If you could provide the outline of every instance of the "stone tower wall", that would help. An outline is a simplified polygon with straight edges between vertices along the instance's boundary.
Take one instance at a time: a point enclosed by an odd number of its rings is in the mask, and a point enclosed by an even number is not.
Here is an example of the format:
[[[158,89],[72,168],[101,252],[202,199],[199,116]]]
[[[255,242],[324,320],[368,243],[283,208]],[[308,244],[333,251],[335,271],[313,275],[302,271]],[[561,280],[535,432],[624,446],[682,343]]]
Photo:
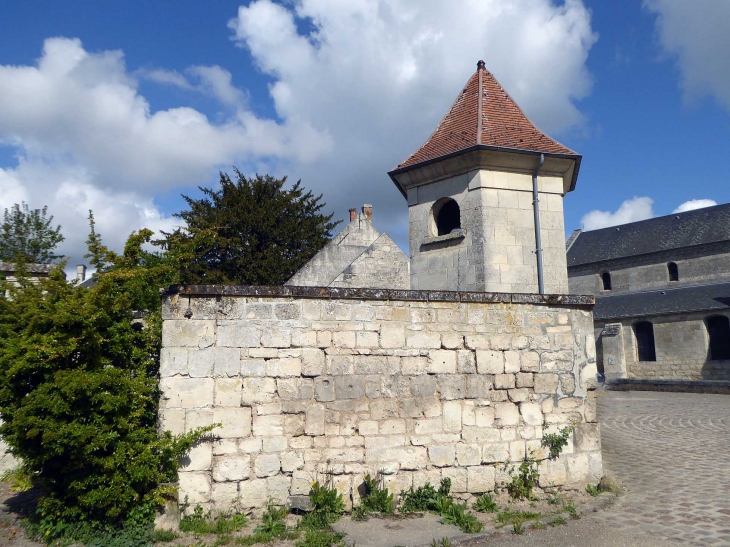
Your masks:
[[[422,290],[462,290],[534,293],[538,291],[532,187],[532,174],[481,169],[412,188],[408,192],[410,230],[411,288]],[[545,289],[547,293],[564,294],[568,292],[568,287],[563,212],[563,181],[561,177],[540,175],[538,179],[540,207]],[[464,238],[446,236],[435,237],[430,228],[433,205],[442,197],[451,197],[460,205]]]
[[[348,504],[359,503],[357,489],[364,473],[382,471],[393,492],[450,477],[453,491],[462,498],[493,490],[506,476],[499,463],[520,461],[529,452],[540,460],[541,486],[596,482],[602,475],[600,445],[595,402],[596,376],[591,297],[522,295],[288,287],[188,287],[172,288],[163,298],[163,346],[161,360],[161,429],[178,433],[220,421],[216,439],[195,446],[180,473],[179,499],[221,510],[262,508],[268,499],[284,504],[291,495],[307,495],[311,481],[329,471]],[[568,446],[558,460],[547,460],[540,440],[545,430],[552,431],[572,422],[577,426]]]

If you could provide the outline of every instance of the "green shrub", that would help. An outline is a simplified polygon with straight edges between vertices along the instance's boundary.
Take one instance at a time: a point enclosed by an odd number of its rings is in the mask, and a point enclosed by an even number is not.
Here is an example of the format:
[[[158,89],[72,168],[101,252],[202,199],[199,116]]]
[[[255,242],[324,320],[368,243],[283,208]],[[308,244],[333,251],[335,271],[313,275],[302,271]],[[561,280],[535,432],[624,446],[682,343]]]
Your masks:
[[[541,444],[549,450],[549,458],[554,459],[559,456],[565,446],[567,446],[569,437],[574,432],[575,425],[571,425],[560,429],[557,433],[543,433]]]
[[[182,532],[192,532],[197,536],[207,534],[227,534],[239,530],[245,526],[247,522],[247,516],[240,514],[222,513],[213,518],[210,511],[205,511],[200,505],[196,505],[193,512],[182,517],[180,522],[179,527]]]
[[[162,529],[155,529],[152,533],[152,538],[151,538],[153,542],[170,542],[178,538],[180,536],[175,531]]]
[[[499,508],[496,502],[491,494],[483,494],[478,497],[473,505],[473,509],[478,512],[484,512],[493,513],[498,512]]]
[[[274,538],[280,537],[286,530],[286,526],[283,519],[289,514],[289,510],[284,507],[278,507],[269,501],[266,511],[262,514],[262,523],[255,528],[254,532],[257,533],[269,534]]]
[[[562,517],[557,517],[547,524],[552,527],[553,527],[561,525],[566,525],[567,521]]]
[[[440,513],[442,508],[448,506],[448,502],[451,485],[451,478],[443,478],[440,483],[438,491],[428,482],[426,484],[415,489],[412,487],[407,490],[402,490],[400,494],[401,505],[399,511],[405,513],[421,512],[428,511]]]
[[[599,487],[596,485],[587,485],[585,489],[587,493],[593,497],[595,497],[599,495],[600,491]]]
[[[316,481],[312,482],[309,495],[312,506],[312,511],[304,515],[300,523],[300,527],[308,529],[327,529],[332,522],[337,522],[344,511],[344,502],[342,496],[331,483],[331,475],[328,475],[328,479],[323,483]]]
[[[59,268],[37,283],[21,276],[18,285],[0,282],[0,290],[10,296],[0,300],[0,404],[0,433],[42,485],[44,493],[30,530],[48,541],[63,537],[91,543],[94,537],[109,539],[121,534],[150,537],[155,508],[175,489],[167,484],[176,482],[179,460],[212,426],[181,435],[158,434],[157,424],[159,392],[157,380],[161,338],[160,296],[157,289],[175,280],[174,256],[165,258],[142,250],[142,245],[148,243],[153,232],[144,229],[130,237],[121,256],[107,250],[93,230],[88,242],[93,265],[98,271],[96,286],[85,288],[66,283]],[[148,310],[143,322],[135,319],[135,312]]]
[[[462,504],[454,503],[453,500],[446,510],[442,514],[442,522],[445,524],[452,524],[458,526],[464,533],[478,533],[483,529],[483,525],[474,515],[467,512],[466,510],[467,506],[466,503]]]
[[[384,485],[382,473],[378,473],[373,478],[369,473],[364,476],[365,493],[361,501],[361,505],[365,513],[370,512],[375,512],[389,514],[394,512],[394,497]]]
[[[516,473],[514,466],[506,464],[504,466],[511,478],[511,481],[503,485],[513,499],[532,499],[534,488],[538,485],[539,475],[536,461],[530,456],[525,456]]]

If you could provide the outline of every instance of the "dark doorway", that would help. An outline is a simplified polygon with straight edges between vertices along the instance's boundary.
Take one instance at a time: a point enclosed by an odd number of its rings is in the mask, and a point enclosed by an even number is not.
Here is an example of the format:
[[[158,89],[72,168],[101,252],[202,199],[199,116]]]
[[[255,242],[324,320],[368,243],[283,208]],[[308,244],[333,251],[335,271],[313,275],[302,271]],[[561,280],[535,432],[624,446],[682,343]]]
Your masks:
[[[637,345],[639,361],[656,361],[655,342],[652,322],[644,321],[635,324],[634,328]]]
[[[718,315],[706,318],[706,325],[709,337],[709,360],[725,360],[730,359],[730,320],[725,316]]]

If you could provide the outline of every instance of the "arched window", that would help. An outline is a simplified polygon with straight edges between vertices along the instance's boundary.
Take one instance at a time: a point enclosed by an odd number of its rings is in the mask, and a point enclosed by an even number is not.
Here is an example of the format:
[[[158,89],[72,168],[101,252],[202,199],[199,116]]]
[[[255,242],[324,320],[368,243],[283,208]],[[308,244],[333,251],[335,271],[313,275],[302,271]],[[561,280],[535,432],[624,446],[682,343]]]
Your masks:
[[[608,291],[612,290],[611,285],[611,276],[609,272],[604,272],[601,276],[603,288],[603,290]]]
[[[435,203],[433,209],[433,218],[435,225],[435,235],[440,236],[449,234],[456,230],[461,229],[460,209],[456,201],[450,198],[443,198]]]
[[[652,322],[643,321],[635,324],[634,329],[637,344],[638,356],[638,361],[656,361],[656,357],[654,335]]]
[[[677,264],[673,262],[669,262],[667,265],[668,273],[670,282],[675,282],[679,280],[678,268]]]
[[[709,360],[725,360],[730,359],[730,321],[727,316],[720,315],[708,317],[706,320],[706,325],[709,337]]]

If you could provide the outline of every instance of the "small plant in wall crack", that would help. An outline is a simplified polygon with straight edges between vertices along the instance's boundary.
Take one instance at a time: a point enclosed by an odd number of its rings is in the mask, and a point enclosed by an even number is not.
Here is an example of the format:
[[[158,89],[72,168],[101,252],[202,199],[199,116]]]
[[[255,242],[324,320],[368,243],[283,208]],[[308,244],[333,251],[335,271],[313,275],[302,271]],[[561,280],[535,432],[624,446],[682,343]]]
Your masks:
[[[369,512],[376,512],[384,514],[390,514],[394,512],[395,507],[394,496],[384,484],[384,474],[380,471],[373,477],[369,473],[364,475],[364,484],[365,492],[362,498],[361,506],[365,514]]]
[[[575,424],[570,425],[560,429],[557,433],[543,433],[542,442],[542,446],[549,449],[549,458],[553,459],[557,458],[565,447],[567,446],[569,437],[573,432],[575,428]]]
[[[511,478],[510,482],[503,483],[503,486],[514,500],[525,499],[529,500],[533,499],[533,490],[538,484],[539,479],[538,462],[530,455],[526,455],[524,459],[516,470],[513,464],[504,463],[504,468]]]

